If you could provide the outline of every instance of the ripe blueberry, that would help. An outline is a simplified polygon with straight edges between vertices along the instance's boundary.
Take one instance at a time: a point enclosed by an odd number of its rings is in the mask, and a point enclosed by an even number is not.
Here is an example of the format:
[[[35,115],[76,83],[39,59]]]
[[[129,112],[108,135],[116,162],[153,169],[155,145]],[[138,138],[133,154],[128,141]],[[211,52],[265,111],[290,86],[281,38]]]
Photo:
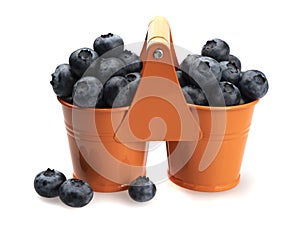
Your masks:
[[[143,66],[142,62],[139,56],[132,52],[127,50],[125,50],[117,57],[120,59],[124,62],[125,66],[125,69],[126,73],[140,72],[142,70],[142,66]]]
[[[237,105],[240,103],[241,95],[239,90],[235,85],[231,83],[226,81],[222,81],[221,83],[220,81],[220,86],[222,91],[226,107],[227,106]]]
[[[155,196],[156,192],[156,187],[154,183],[147,177],[143,176],[139,176],[139,177],[130,183],[128,190],[129,196],[134,200],[138,202],[145,202],[150,200]]]
[[[241,98],[239,103],[240,105],[250,103],[248,102],[252,102],[250,100],[245,97],[246,96],[241,95]]]
[[[103,90],[103,99],[108,106],[111,107],[120,107],[128,105],[128,100],[126,96],[122,95],[119,96],[120,91],[127,86],[129,82],[125,77],[121,76],[113,76],[115,77],[111,77],[104,85]],[[118,102],[115,102],[115,100],[117,96],[118,96]]]
[[[191,65],[197,58],[201,57],[200,55],[196,54],[190,54],[186,56],[184,60],[183,60],[179,66],[179,70],[182,71],[182,75],[185,80],[188,81],[190,80],[189,76],[189,72]]]
[[[87,77],[83,77],[79,80],[78,80],[74,86],[73,95],[73,103],[78,106],[80,107],[87,108],[94,108],[96,105],[99,99],[101,99],[103,92],[103,86],[101,82],[95,77],[89,76],[85,76]]]
[[[92,200],[93,196],[93,191],[89,184],[81,180],[77,179],[70,179],[68,180],[67,180],[60,186],[59,191],[59,197],[63,203],[64,203],[69,206],[74,207],[82,207],[86,205]]]
[[[103,84],[113,76],[117,76],[118,75],[122,76],[125,75],[125,64],[118,58],[113,57],[107,58],[103,58],[99,57],[93,65],[86,71],[85,75],[90,76],[94,76],[99,79],[102,83]]]
[[[181,70],[177,70],[176,72],[177,78],[181,87],[183,87],[187,85],[188,83],[184,77],[183,72]]]
[[[190,67],[189,72],[190,83],[198,86],[201,87],[201,88],[209,83],[215,82],[219,82],[221,79],[222,73],[220,63],[215,60],[212,58],[202,56],[204,57],[199,57],[194,60]]]
[[[112,107],[115,107],[119,105],[129,106],[131,103],[134,97],[138,87],[139,83],[141,79],[141,74],[136,72],[137,73],[130,73],[125,75],[125,79],[129,82],[127,86],[121,90],[119,94],[116,98],[114,102],[114,106]],[[122,100],[123,98],[127,99],[126,101],[127,103],[125,104],[123,100]]]
[[[187,102],[187,103],[199,105],[207,105],[208,103],[205,95],[201,88],[198,87],[193,85],[189,85],[184,87],[183,86],[182,90],[185,98]]]
[[[93,46],[94,50],[98,53],[99,56],[107,58],[108,57],[115,57],[119,55],[123,52],[124,48],[124,43],[122,38],[115,34],[109,33],[100,36],[95,39]]]
[[[67,64],[61,64],[56,68],[54,73],[50,76],[52,76],[52,80],[50,82],[54,91],[58,97],[62,98],[64,97],[68,97],[72,95],[73,87],[77,79],[71,71],[71,69],[69,65]]]
[[[218,61],[224,61],[228,60],[230,49],[228,44],[224,41],[220,39],[214,39],[206,42],[202,49],[202,53],[200,53],[204,56],[207,56],[213,58]]]
[[[98,58],[98,54],[93,50],[89,48],[80,48],[72,53],[69,58],[69,62],[72,72],[79,78],[80,78],[89,66]]]
[[[40,196],[50,198],[58,196],[59,188],[62,183],[66,180],[66,178],[64,174],[56,170],[47,168],[48,169],[37,174],[34,180],[34,187],[36,191]]]
[[[255,70],[249,70],[244,72],[243,71],[241,79],[239,83],[239,87],[242,95],[243,95],[250,100],[253,100],[258,99],[264,96],[267,92],[269,87],[268,85],[268,81],[266,77],[261,71]]]
[[[234,64],[236,68],[238,68],[241,72],[241,61],[235,56],[230,54],[228,58],[228,61],[232,64]]]
[[[223,81],[227,81],[233,83],[234,85],[238,85],[239,82],[241,77],[241,73],[239,69],[236,67],[235,63],[233,63],[229,61],[224,61],[220,62],[220,63],[222,71],[222,76],[221,80]]]

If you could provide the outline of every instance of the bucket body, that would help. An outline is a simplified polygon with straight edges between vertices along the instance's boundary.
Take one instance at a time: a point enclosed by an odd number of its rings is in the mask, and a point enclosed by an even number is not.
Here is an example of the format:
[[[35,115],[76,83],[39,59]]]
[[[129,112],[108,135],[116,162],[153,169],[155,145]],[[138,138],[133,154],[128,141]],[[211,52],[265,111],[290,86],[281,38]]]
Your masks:
[[[67,103],[60,99],[58,99],[62,105],[72,161],[74,173],[74,177],[84,180],[89,183],[93,190],[97,192],[113,192],[127,189],[129,183],[139,176],[145,175],[146,171],[145,167],[147,154],[147,145],[145,142],[131,143],[120,143],[114,139],[115,131],[123,119],[128,110],[128,107],[109,109],[104,109],[80,108]]]
[[[254,107],[258,101],[258,100],[243,105],[224,107],[216,107],[189,105],[190,109],[195,117],[199,122],[202,133],[202,137],[198,141],[190,142],[167,142],[167,149],[169,169],[169,176],[170,180],[178,185],[192,190],[209,192],[222,191],[232,188],[239,183],[241,166],[245,147],[252,118]]]

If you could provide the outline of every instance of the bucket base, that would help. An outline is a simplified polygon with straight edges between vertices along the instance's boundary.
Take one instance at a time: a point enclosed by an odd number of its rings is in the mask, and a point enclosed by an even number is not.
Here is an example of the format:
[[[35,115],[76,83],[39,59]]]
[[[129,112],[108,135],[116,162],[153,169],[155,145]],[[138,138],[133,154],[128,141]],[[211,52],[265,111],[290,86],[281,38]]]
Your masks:
[[[107,186],[101,186],[101,188],[98,184],[97,186],[92,184],[90,184],[90,185],[94,192],[116,192],[123,191],[128,189],[128,185],[124,185],[120,184],[120,185],[109,186],[105,185]],[[73,174],[73,178],[78,179],[79,179],[75,174],[74,172]]]
[[[198,185],[187,183],[181,180],[174,177],[169,174],[169,178],[172,182],[181,187],[192,190],[202,192],[219,192],[228,190],[233,188],[239,184],[240,179],[240,175],[239,174],[238,178],[231,183],[225,185],[213,186],[208,186]]]

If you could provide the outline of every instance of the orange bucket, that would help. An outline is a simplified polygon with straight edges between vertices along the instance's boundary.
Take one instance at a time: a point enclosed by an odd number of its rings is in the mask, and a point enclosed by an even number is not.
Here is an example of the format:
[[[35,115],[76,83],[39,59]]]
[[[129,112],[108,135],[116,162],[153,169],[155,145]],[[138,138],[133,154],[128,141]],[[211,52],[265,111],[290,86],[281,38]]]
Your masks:
[[[167,149],[169,169],[169,177],[171,181],[180,186],[197,191],[213,192],[222,191],[235,187],[239,183],[240,175],[240,170],[251,121],[254,108],[258,100],[243,105],[224,107],[214,107],[190,105],[189,106],[193,114],[199,121],[203,136],[198,141],[190,142],[171,141],[167,142]]]
[[[128,107],[109,109],[104,109],[80,108],[70,104],[60,99],[58,99],[62,105],[63,112],[65,121],[74,172],[74,177],[84,180],[89,183],[93,190],[99,192],[113,192],[127,189],[129,183],[137,177],[145,174],[146,155],[146,142],[121,143],[116,141],[114,137],[115,130],[121,122],[124,116],[128,112]]]
[[[227,107],[212,107],[191,105],[187,104],[178,82],[175,69],[178,65],[176,54],[169,25],[166,19],[162,17],[156,17],[150,22],[144,45],[140,55],[143,62],[142,78],[130,107],[107,109],[79,108],[59,99],[62,105],[69,142],[75,177],[85,180],[90,184],[94,191],[105,192],[121,191],[127,188],[129,183],[137,177],[146,173],[147,141],[167,141],[167,150],[169,169],[169,177],[175,183],[186,188],[199,191],[221,191],[229,189],[237,185],[239,181],[239,174],[249,129],[255,104],[257,100],[247,104]]]

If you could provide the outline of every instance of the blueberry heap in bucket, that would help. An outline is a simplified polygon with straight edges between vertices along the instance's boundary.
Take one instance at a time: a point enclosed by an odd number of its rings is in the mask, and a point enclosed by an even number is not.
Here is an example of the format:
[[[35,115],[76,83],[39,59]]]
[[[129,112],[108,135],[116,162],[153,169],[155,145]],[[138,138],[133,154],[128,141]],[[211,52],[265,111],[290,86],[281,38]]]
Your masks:
[[[86,48],[81,48],[73,52],[69,58],[69,64],[62,64],[58,66],[52,76],[51,84],[57,96],[70,103],[83,108],[110,108],[121,107],[130,105],[134,96],[141,78],[142,62],[138,55],[128,50],[124,50],[124,44],[123,39],[119,36],[110,33],[99,37],[94,41],[94,49]],[[214,39],[206,42],[202,49],[201,55],[195,54],[188,55],[181,63],[176,73],[187,103],[208,106],[230,106],[248,103],[264,96],[268,90],[268,82],[266,77],[260,70],[248,70],[242,72],[240,60],[235,56],[230,54],[230,50],[229,46],[225,41],[218,39]]]
[[[206,42],[202,49],[201,55],[195,54],[188,55],[182,62],[179,67],[177,74],[184,95],[187,102],[192,104],[208,106],[233,106],[247,103],[263,97],[268,92],[268,82],[266,77],[260,70],[249,70],[242,72],[241,69],[241,61],[235,56],[230,54],[230,50],[229,46],[225,41],[218,39],[214,39]]]
[[[56,95],[67,102],[83,108],[110,108],[121,107],[130,105],[135,93],[141,78],[142,61],[138,55],[128,50],[124,50],[124,43],[122,38],[117,35],[109,33],[110,34],[102,35],[95,40],[93,45],[94,49],[86,48],[81,48],[73,52],[69,58],[69,64],[62,64],[58,66],[52,76],[51,84]]]
[[[80,108],[113,108],[130,106],[140,81],[143,64],[140,58],[137,54],[125,49],[123,39],[117,35],[109,33],[100,36],[94,41],[93,48],[81,48],[73,52],[69,58],[69,64],[61,64],[55,69],[50,82],[57,97]],[[246,104],[262,97],[268,92],[268,82],[266,77],[260,70],[248,70],[242,72],[240,59],[230,53],[229,45],[221,39],[214,39],[206,42],[202,49],[201,55],[197,54],[187,55],[176,70],[178,80],[187,103],[196,105],[222,107]],[[88,183],[77,179],[67,179],[61,172],[49,169],[38,174],[34,181],[35,190],[40,195],[47,198],[59,196],[64,204],[74,207],[81,207],[87,205],[93,197],[93,192]],[[150,200],[155,196],[156,186],[148,177],[140,176],[128,185],[128,195],[137,202],[145,202]]]

